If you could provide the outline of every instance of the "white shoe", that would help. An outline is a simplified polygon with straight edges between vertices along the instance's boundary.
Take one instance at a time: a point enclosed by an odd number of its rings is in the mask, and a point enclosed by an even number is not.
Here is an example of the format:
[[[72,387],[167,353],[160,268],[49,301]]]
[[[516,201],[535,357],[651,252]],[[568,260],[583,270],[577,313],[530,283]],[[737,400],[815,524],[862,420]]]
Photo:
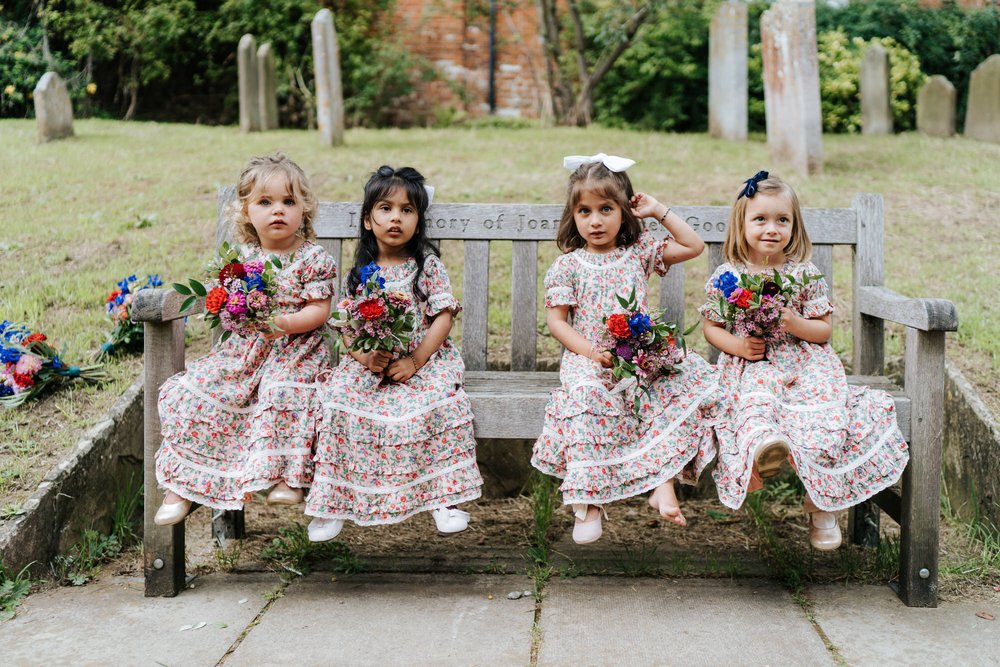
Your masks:
[[[763,479],[767,479],[776,475],[780,472],[782,465],[786,462],[789,455],[789,448],[787,443],[778,436],[772,436],[761,443],[754,452],[753,459],[757,467],[759,476]]]
[[[601,536],[603,532],[601,514],[606,518],[607,514],[602,505],[595,505],[599,510],[597,518],[586,522],[586,519],[590,505],[586,504],[573,504],[574,516],[576,520],[573,528],[572,537],[575,543],[580,544],[589,544],[597,541]]]
[[[465,530],[468,526],[470,516],[468,512],[463,511],[456,508],[438,508],[431,511],[438,531],[447,534],[456,533]]]
[[[177,524],[183,521],[190,512],[192,507],[192,501],[186,499],[182,499],[178,502],[169,504],[165,502],[160,506],[154,516],[154,524],[160,526],[168,526]]]
[[[809,522],[810,530],[809,535],[810,543],[814,549],[821,551],[835,550],[842,544],[842,537],[836,514],[822,511],[809,512]]]
[[[324,542],[334,539],[341,531],[344,525],[344,520],[340,519],[317,518],[317,517],[312,519],[307,529],[308,537],[311,542]]]

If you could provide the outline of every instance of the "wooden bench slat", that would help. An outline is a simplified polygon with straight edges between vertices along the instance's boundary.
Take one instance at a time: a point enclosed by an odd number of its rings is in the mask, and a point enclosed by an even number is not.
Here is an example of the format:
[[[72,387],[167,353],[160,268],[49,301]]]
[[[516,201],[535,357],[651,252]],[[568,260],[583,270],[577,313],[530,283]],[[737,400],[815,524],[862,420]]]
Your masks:
[[[511,333],[511,370],[533,370],[536,365],[537,331],[537,309],[538,249],[536,241],[514,241],[512,250]]]
[[[487,364],[488,302],[489,268],[489,241],[466,241],[464,245],[464,276],[462,330],[462,349],[464,362],[467,369],[474,370],[484,370]]]
[[[563,211],[563,205],[501,203],[497,204],[461,203],[437,203],[428,208],[426,217],[429,235],[436,239],[487,240],[553,240]],[[857,212],[852,208],[805,208],[802,213],[812,243],[829,244],[854,244],[857,240]],[[358,231],[360,202],[321,202],[313,225],[320,237],[356,238]],[[725,238],[730,209],[724,206],[672,206],[673,211],[685,219],[705,242],[721,243]],[[660,237],[665,234],[664,228],[652,220],[647,220],[647,227]]]
[[[666,275],[661,278],[660,291],[660,308],[664,310],[667,319],[676,322],[682,332],[685,327],[684,321],[685,309],[684,286],[685,272],[683,264],[677,264],[670,267]]]

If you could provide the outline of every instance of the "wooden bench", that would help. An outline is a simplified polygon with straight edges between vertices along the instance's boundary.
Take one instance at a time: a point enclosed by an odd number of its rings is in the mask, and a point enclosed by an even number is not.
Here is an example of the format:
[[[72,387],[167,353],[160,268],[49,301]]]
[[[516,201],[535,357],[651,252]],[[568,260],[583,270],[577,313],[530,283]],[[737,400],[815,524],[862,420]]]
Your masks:
[[[804,209],[806,227],[815,247],[814,260],[833,286],[833,245],[847,245],[853,249],[853,373],[849,381],[892,391],[900,427],[911,447],[911,459],[903,478],[901,492],[892,488],[850,511],[849,540],[871,546],[879,540],[879,506],[901,525],[899,595],[908,606],[934,607],[937,603],[939,502],[944,396],[945,332],[957,329],[957,314],[950,300],[905,298],[883,287],[883,200],[878,194],[857,194],[850,209]],[[484,204],[434,204],[427,214],[432,237],[464,241],[463,313],[460,319],[462,352],[467,370],[466,388],[473,402],[477,438],[535,439],[540,432],[549,391],[558,385],[558,373],[536,371],[538,242],[553,242],[562,205]],[[180,313],[181,297],[169,289],[139,291],[133,310],[133,320],[145,322],[145,482],[144,567],[147,596],[175,595],[185,586],[184,525],[157,527],[152,518],[163,497],[155,481],[154,457],[161,441],[156,399],[162,382],[184,368],[183,317],[201,312],[202,301]],[[490,241],[513,241],[511,269],[510,371],[487,371],[487,327]],[[342,241],[357,238],[360,204],[323,202],[314,223],[320,242],[345,269],[352,259],[342,253]],[[727,207],[674,206],[674,210],[684,217],[708,244],[708,271],[719,265],[729,211]],[[896,389],[883,377],[885,320],[906,325],[905,390]],[[684,266],[674,266],[661,283],[660,306],[678,323],[684,320]],[[243,537],[243,512],[217,512],[212,525],[218,540]],[[234,195],[233,187],[220,189],[217,241],[223,240],[227,229],[221,213]]]

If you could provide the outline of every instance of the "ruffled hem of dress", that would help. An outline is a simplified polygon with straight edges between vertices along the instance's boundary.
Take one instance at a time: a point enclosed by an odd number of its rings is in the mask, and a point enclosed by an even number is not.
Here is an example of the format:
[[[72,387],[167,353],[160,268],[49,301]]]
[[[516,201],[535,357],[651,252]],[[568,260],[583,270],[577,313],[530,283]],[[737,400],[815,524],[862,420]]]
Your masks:
[[[371,477],[395,484],[395,478],[411,477],[423,470],[447,465],[447,461],[462,460],[476,460],[476,446],[472,420],[452,428],[448,428],[426,440],[410,442],[399,445],[378,446],[367,443],[356,443],[348,440],[338,441],[336,437],[323,439],[315,447],[314,460],[318,466],[331,466],[341,474],[362,477]]]
[[[381,487],[372,487],[339,477],[344,472],[332,466],[318,465],[313,485],[306,500],[306,515],[324,518],[349,520],[359,525],[382,525],[400,522],[416,513],[454,505],[479,498],[483,482],[474,457],[418,477],[407,484]]]
[[[246,494],[269,488],[279,481],[285,481],[291,488],[307,488],[312,482],[312,461],[307,449],[303,452],[301,447],[296,454],[280,454],[279,465],[256,466],[251,463],[249,467],[255,474],[248,474],[242,471],[235,473],[223,473],[203,464],[196,464],[183,458],[179,453],[168,447],[157,452],[156,467],[156,478],[161,487],[168,489],[184,498],[215,509],[232,510],[241,509]],[[265,479],[256,477],[257,473],[269,474],[280,469],[281,475]],[[206,489],[205,481],[210,482],[210,487]]]
[[[425,442],[446,431],[456,429],[472,422],[474,417],[471,407],[471,402],[463,390],[449,397],[444,398],[406,414],[393,417],[359,409],[341,403],[329,402],[324,405],[317,434],[317,455],[327,442],[336,446],[338,438],[346,439],[352,446],[369,447],[405,446],[415,443]]]

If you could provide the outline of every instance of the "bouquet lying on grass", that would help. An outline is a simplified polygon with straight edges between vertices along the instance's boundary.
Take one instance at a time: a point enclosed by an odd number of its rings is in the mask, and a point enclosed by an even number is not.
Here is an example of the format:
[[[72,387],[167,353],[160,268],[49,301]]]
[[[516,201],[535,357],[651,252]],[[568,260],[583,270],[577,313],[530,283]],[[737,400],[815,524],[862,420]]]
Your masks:
[[[0,404],[7,408],[17,407],[26,401],[36,397],[49,388],[57,388],[78,379],[93,383],[105,381],[108,377],[101,364],[81,367],[65,363],[60,359],[56,350],[48,344],[45,334],[31,331],[26,325],[5,320],[0,323]]]
[[[117,282],[117,288],[106,297],[106,315],[112,324],[112,329],[97,355],[97,361],[118,353],[141,351],[143,336],[143,324],[130,321],[131,306],[135,293],[141,290],[163,286],[159,275],[148,275],[146,283],[139,286],[139,281],[135,275],[130,275]]]
[[[416,314],[413,309],[413,300],[409,293],[401,291],[385,291],[385,279],[380,274],[381,268],[374,262],[361,268],[360,281],[355,297],[347,296],[340,301],[331,316],[332,326],[339,330],[345,347],[350,350],[368,352],[375,350],[407,350],[416,326]]]
[[[634,287],[628,297],[616,296],[618,302],[626,312],[614,314],[603,319],[604,327],[596,346],[613,354],[612,377],[617,380],[635,378],[639,391],[648,395],[653,381],[659,376],[680,372],[677,366],[686,357],[686,344],[675,323],[666,321],[662,312],[652,317],[637,306]],[[637,413],[641,404],[641,393],[636,392],[632,407]]]
[[[226,341],[233,333],[246,337],[261,333],[266,334],[274,331],[271,321],[275,310],[276,272],[282,268],[280,260],[273,255],[267,260],[241,262],[237,248],[224,241],[218,251],[218,257],[209,267],[209,279],[207,284],[192,278],[187,284],[173,283],[174,290],[187,297],[179,310],[184,311],[199,297],[205,297],[205,311],[202,317],[210,323],[210,328],[221,327],[224,332],[221,336],[221,341]]]
[[[739,277],[728,271],[719,276],[712,284],[723,293],[718,300],[718,307],[715,311],[731,328],[732,333],[740,337],[760,337],[771,340],[782,332],[781,309],[791,304],[795,294],[809,283],[822,278],[818,275],[803,275],[802,279],[774,270],[773,275],[759,274],[743,274]]]

